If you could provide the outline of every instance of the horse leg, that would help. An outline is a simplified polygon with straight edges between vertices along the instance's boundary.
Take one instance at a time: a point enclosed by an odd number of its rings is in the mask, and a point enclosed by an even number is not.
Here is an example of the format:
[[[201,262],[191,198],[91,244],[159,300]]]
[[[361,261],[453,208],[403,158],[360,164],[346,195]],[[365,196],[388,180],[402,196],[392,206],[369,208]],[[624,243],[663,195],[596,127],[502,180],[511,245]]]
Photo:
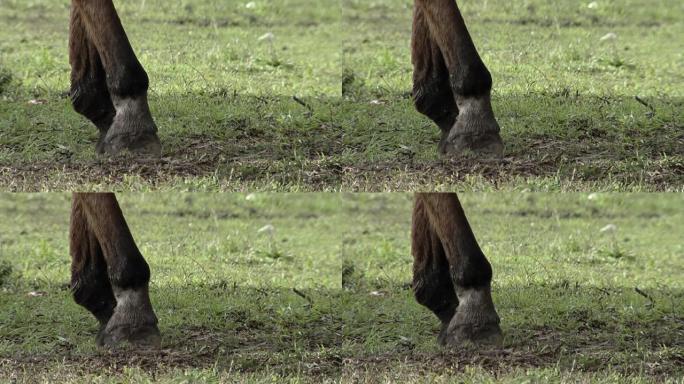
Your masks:
[[[98,153],[104,153],[104,140],[108,130],[112,123],[116,112],[107,88],[106,77],[97,49],[88,37],[84,22],[78,10],[74,5],[71,10],[69,45],[69,55],[71,67],[71,101],[75,110],[90,120],[98,129],[100,133],[96,149]]]
[[[445,345],[448,326],[456,311],[458,301],[449,271],[449,266],[444,249],[438,236],[430,224],[425,205],[422,199],[417,199],[414,207],[412,225],[412,252],[414,256],[413,273],[413,289],[416,300],[429,309],[438,317],[442,324],[438,342]]]
[[[150,302],[148,290],[150,274],[149,267],[140,253],[131,235],[120,208],[113,194],[87,193],[76,193],[73,198],[70,237],[70,250],[72,257],[72,285],[76,302],[87,308],[100,321],[101,327],[96,341],[100,345],[113,346],[125,341],[133,344],[159,346],[161,339],[157,325],[157,319]]]
[[[116,300],[107,273],[107,266],[99,242],[88,225],[83,206],[79,198],[74,196],[72,206],[70,229],[70,251],[72,259],[71,272],[71,287],[74,299],[78,304],[84,307],[93,314],[100,323],[100,327],[97,338],[97,343],[101,345],[105,328],[113,313],[116,305]]]
[[[72,0],[70,39],[70,60],[72,67],[72,98],[76,110],[91,120],[100,130],[101,135],[97,148],[98,152],[114,154],[124,150],[139,153],[160,154],[161,147],[157,134],[157,129],[148,106],[147,93],[149,82],[147,74],[137,59],[130,44],[111,0]]]
[[[433,231],[442,247],[448,266],[448,271],[458,302],[455,312],[440,336],[440,340],[443,344],[455,346],[467,341],[484,344],[502,344],[502,335],[498,318],[492,299],[490,286],[492,275],[491,267],[481,250],[471,230],[456,194],[427,193],[417,195],[416,212],[420,213],[419,204],[424,206],[421,220]],[[446,273],[446,263],[434,265],[442,268],[442,273]],[[422,247],[414,246],[414,252]],[[413,253],[416,258],[420,257],[417,253]],[[450,298],[451,293],[443,295]],[[414,233],[414,242],[418,238]],[[442,290],[447,285],[442,283]]]
[[[439,117],[444,113],[433,112],[430,108],[417,109],[425,114],[439,125],[443,133],[440,149],[441,153],[458,153],[468,150],[480,153],[501,156],[503,152],[503,144],[499,134],[500,129],[492,110],[490,96],[492,77],[477,52],[455,0],[415,0],[412,53],[414,65],[414,95],[419,90],[418,95],[423,99],[422,104],[436,106],[437,110],[447,110],[442,106],[448,106],[449,116],[454,116],[453,121]],[[451,88],[451,93],[445,91],[446,87]],[[455,102],[456,108],[451,104]]]
[[[430,35],[425,14],[421,7],[416,3],[414,7],[413,30],[411,39],[413,71],[413,100],[417,111],[425,115],[437,124],[442,134],[438,149],[442,154],[447,152],[447,139],[450,131],[456,121],[458,110],[449,82],[449,73],[439,48]]]

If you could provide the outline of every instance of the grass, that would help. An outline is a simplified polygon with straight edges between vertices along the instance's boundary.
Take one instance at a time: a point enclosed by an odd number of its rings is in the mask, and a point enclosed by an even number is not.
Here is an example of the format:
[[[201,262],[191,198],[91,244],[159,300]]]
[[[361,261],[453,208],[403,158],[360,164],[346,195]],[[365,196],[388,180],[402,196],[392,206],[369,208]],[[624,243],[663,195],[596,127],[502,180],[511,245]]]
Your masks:
[[[66,49],[68,8],[65,2],[6,0],[0,10],[0,20],[11,27],[0,32],[0,177],[6,190],[58,190],[73,189],[250,191],[255,190],[349,190],[372,191],[461,188],[474,190],[607,191],[681,191],[684,184],[684,153],[682,85],[684,69],[678,37],[684,33],[684,7],[677,1],[605,0],[592,9],[583,3],[550,4],[541,0],[464,2],[461,6],[478,48],[495,78],[493,102],[506,144],[505,160],[490,162],[443,158],[436,155],[437,129],[414,110],[410,99],[411,69],[409,53],[411,2],[402,0],[308,2],[292,0],[246,2],[198,0],[171,3],[153,0],[117,3],[130,38],[151,79],[150,101],[164,146],[162,159],[139,162],[129,158],[102,159],[94,154],[95,128],[71,110],[67,96],[69,68]],[[259,39],[271,32],[274,39]]]
[[[407,194],[119,194],[119,198],[134,234],[153,271],[151,294],[164,339],[161,351],[102,350],[94,346],[96,324],[92,316],[72,302],[68,288],[68,195],[54,194],[5,194],[0,201],[2,215],[16,219],[0,223],[0,382],[199,382],[607,382],[614,383],[681,382],[684,353],[684,256],[678,229],[684,224],[681,194],[548,194],[470,193],[460,196],[479,241],[495,270],[493,293],[506,338],[503,348],[444,350],[435,345],[438,323],[432,314],[415,302],[410,291],[411,263],[409,238],[412,198]]]

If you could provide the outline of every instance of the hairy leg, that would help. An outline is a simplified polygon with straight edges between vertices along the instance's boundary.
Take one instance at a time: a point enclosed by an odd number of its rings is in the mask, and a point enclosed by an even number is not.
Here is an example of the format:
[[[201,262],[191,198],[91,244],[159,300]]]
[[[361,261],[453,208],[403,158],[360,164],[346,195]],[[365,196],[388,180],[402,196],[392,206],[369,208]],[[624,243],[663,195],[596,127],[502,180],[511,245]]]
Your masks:
[[[105,93],[101,90],[104,80],[113,113],[109,127],[103,126],[105,121],[97,122],[88,116],[104,134],[97,151],[114,154],[124,150],[140,153],[160,154],[161,148],[156,132],[157,128],[152,118],[147,101],[148,77],[133,51],[111,0],[72,0],[72,22],[70,52],[72,72],[80,73],[76,78],[93,77],[99,79],[93,92],[102,99]],[[85,62],[86,66],[79,65]]]
[[[426,34],[423,30],[428,27],[430,45],[437,45],[448,74],[448,83],[451,88],[457,108],[458,116],[450,128],[440,147],[440,151],[458,153],[468,150],[480,153],[501,156],[503,152],[503,146],[499,133],[500,129],[492,110],[490,96],[492,82],[491,75],[482,61],[473,43],[455,0],[415,0],[414,27],[414,36]],[[429,97],[439,100],[445,96],[434,91]],[[424,54],[428,51],[414,48],[414,56]],[[432,60],[428,64],[438,68],[438,61]],[[441,78],[446,84],[447,81],[442,74]],[[425,71],[419,66],[417,71]]]
[[[448,327],[458,305],[458,301],[449,271],[449,265],[442,244],[436,233],[431,227],[425,205],[422,199],[417,199],[414,206],[412,224],[412,252],[414,256],[413,273],[413,289],[416,300],[429,309],[441,320],[442,326],[438,340],[439,344],[445,344]]]
[[[105,328],[113,314],[116,304],[116,300],[107,273],[107,266],[99,243],[88,225],[83,206],[79,200],[74,197],[72,205],[70,232],[70,251],[72,259],[71,272],[71,287],[74,299],[78,304],[83,306],[94,315],[100,324],[100,328],[97,338],[97,343],[101,346]]]
[[[414,3],[413,31],[411,40],[413,71],[413,100],[417,111],[427,116],[437,124],[443,134],[438,148],[441,153],[447,153],[447,139],[450,131],[455,122],[458,115],[458,110],[449,81],[449,73],[439,48],[430,35],[426,17],[422,8]]]
[[[75,110],[90,120],[98,129],[100,134],[96,149],[98,153],[104,153],[104,139],[113,121],[116,112],[109,93],[106,82],[106,75],[96,48],[89,39],[84,22],[77,7],[72,7],[71,12],[69,44],[69,56],[71,68],[71,101]]]
[[[98,255],[98,282],[82,285],[81,290],[91,296],[97,296],[97,287],[109,284],[109,293],[115,299],[115,305],[112,310],[110,302],[108,316],[100,316],[91,310],[101,323],[106,320],[106,325],[101,330],[98,336],[98,344],[112,346],[125,341],[136,344],[158,346],[161,340],[157,326],[157,319],[150,302],[148,289],[150,274],[149,267],[140,253],[131,235],[114,195],[109,193],[78,193],[73,196],[71,243],[71,253],[74,260],[81,259],[86,246],[96,250],[87,252],[88,256]]]
[[[448,271],[458,299],[458,306],[441,341],[448,345],[458,345],[466,341],[491,344],[501,344],[502,338],[499,321],[491,296],[491,284],[492,269],[481,250],[471,230],[456,194],[429,193],[417,195],[417,204],[423,202],[429,225],[436,235],[443,249],[448,265]]]

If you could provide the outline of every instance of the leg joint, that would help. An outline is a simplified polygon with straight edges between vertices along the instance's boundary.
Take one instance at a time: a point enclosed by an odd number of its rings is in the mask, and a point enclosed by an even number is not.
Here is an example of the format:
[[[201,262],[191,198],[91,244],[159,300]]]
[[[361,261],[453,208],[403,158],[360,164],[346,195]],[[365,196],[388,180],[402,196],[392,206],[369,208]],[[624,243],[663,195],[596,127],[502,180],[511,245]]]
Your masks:
[[[487,260],[479,248],[476,250],[472,250],[469,255],[462,255],[461,259],[458,263],[450,265],[450,272],[453,283],[457,286],[463,288],[475,288],[485,286],[490,284],[492,277],[492,269],[490,264]]]
[[[115,113],[114,108],[109,93],[103,83],[93,80],[81,80],[81,81],[73,83],[70,93],[71,102],[75,111],[89,119],[99,127],[108,127],[111,123]]]
[[[100,322],[105,323],[112,316],[114,308],[116,304],[112,289],[104,270],[100,271],[98,267],[86,266],[85,269],[73,275],[71,286],[73,297],[76,303],[84,307],[92,313]]]
[[[151,276],[149,266],[140,253],[136,251],[134,256],[127,256],[123,261],[114,263],[109,262],[108,269],[108,274],[112,285],[122,289],[136,288],[147,285]]]
[[[452,88],[455,94],[466,97],[471,96],[477,96],[486,94],[492,89],[492,78],[490,72],[481,61],[473,65],[463,65],[456,68],[455,72],[451,74],[450,79]]]
[[[415,276],[413,282],[413,292],[417,302],[433,311],[442,322],[448,322],[453,315],[458,304],[458,302],[453,285],[449,279],[446,271],[434,271],[430,273],[423,272],[420,276]]]
[[[450,128],[458,114],[452,91],[446,82],[436,78],[425,82],[415,84],[413,90],[413,100],[416,110],[420,113],[428,117],[440,126]]]
[[[112,73],[107,73],[107,85],[111,94],[123,98],[137,96],[145,93],[149,86],[149,79],[147,74],[141,64],[134,58],[132,62],[113,69]]]

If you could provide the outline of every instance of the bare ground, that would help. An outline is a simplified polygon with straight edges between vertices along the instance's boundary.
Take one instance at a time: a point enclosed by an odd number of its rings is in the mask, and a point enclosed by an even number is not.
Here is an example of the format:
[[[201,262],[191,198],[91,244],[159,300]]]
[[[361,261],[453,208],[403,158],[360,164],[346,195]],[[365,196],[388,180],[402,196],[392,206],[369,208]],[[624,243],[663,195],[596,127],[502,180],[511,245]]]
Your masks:
[[[467,347],[457,350],[443,350],[436,352],[416,351],[411,343],[398,344],[396,351],[373,354],[348,353],[335,348],[341,341],[338,336],[305,339],[305,350],[274,350],[275,346],[267,339],[274,336],[247,327],[237,332],[225,332],[220,330],[191,327],[181,330],[178,338],[168,342],[159,350],[135,350],[128,348],[113,350],[99,349],[94,353],[78,353],[75,346],[66,343],[50,354],[24,354],[0,358],[0,376],[12,372],[39,372],[57,364],[68,370],[82,374],[120,373],[124,368],[137,367],[151,374],[175,368],[215,368],[246,373],[266,370],[283,374],[303,374],[310,377],[347,377],[378,374],[400,367],[414,373],[462,372],[466,367],[477,366],[489,372],[501,374],[522,368],[558,368],[571,371],[586,372],[610,371],[625,374],[641,374],[653,379],[679,377],[684,373],[684,360],[682,334],[684,330],[684,318],[662,320],[679,324],[679,332],[661,334],[655,328],[648,337],[644,346],[646,351],[627,350],[618,343],[597,339],[596,330],[589,326],[576,330],[566,331],[544,327],[526,330],[528,338],[503,348],[481,348]],[[622,364],[620,354],[644,353],[639,364]],[[290,358],[294,355],[298,356],[295,364]],[[671,347],[670,352],[661,352],[666,347]]]
[[[39,161],[0,167],[0,182],[12,191],[52,189],[62,186],[100,185],[104,188],[119,189],[127,178],[139,178],[143,188],[164,188],[182,180],[191,181],[197,178],[215,178],[215,188],[223,190],[270,189],[287,186],[308,190],[328,190],[332,188],[355,191],[400,190],[450,185],[476,175],[495,188],[520,179],[544,177],[555,179],[568,184],[572,189],[572,183],[580,182],[577,187],[581,189],[588,183],[600,184],[610,180],[625,188],[635,184],[652,191],[676,190],[684,184],[684,165],[679,158],[666,156],[646,159],[629,167],[618,167],[609,154],[589,153],[573,158],[567,158],[568,146],[591,148],[592,137],[581,143],[567,143],[541,138],[530,138],[524,146],[528,148],[525,154],[515,153],[500,160],[480,160],[469,157],[439,159],[435,161],[414,159],[412,152],[399,153],[394,161],[371,161],[349,164],[328,157],[310,158],[297,163],[280,161],[272,158],[266,152],[246,155],[232,144],[203,137],[195,137],[188,145],[164,154],[161,158],[135,158],[125,155],[112,158],[96,157],[91,160],[72,160],[68,157],[54,161]]]

